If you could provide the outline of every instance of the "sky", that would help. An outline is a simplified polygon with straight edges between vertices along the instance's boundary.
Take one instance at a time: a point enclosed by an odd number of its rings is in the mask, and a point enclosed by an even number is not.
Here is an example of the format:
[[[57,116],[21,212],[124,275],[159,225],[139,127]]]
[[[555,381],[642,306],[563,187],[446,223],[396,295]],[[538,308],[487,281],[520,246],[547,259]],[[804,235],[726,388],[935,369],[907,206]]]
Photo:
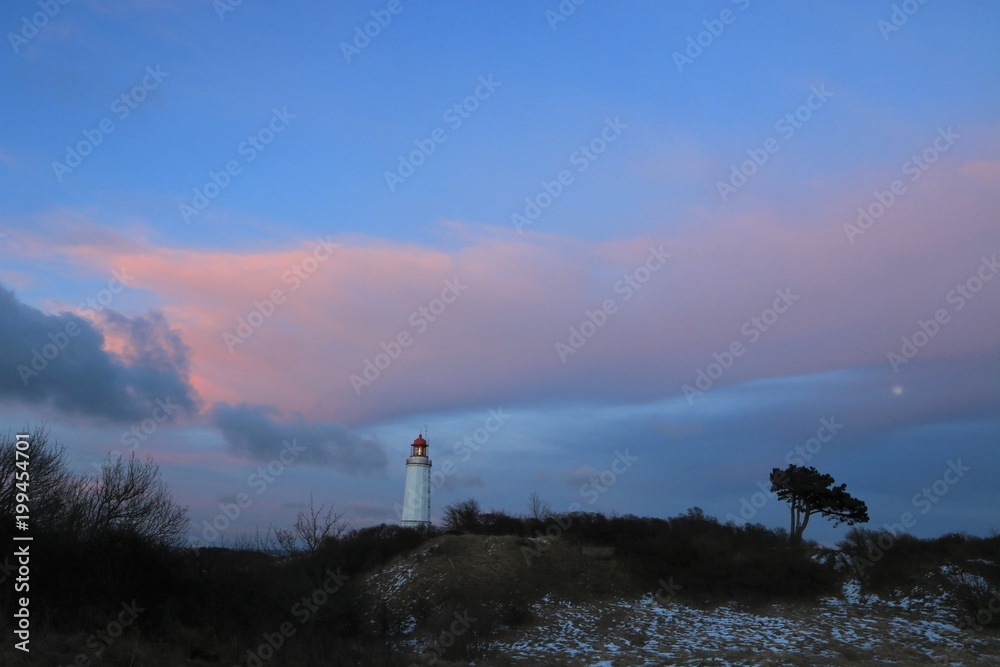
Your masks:
[[[791,464],[815,466],[867,503],[873,529],[900,524],[917,536],[1000,530],[1000,42],[1000,8],[993,2],[762,3],[755,0],[700,2],[320,2],[46,0],[3,3],[0,19],[6,42],[0,68],[0,428],[48,427],[76,473],[93,474],[110,453],[153,458],[177,502],[189,507],[193,543],[226,543],[247,532],[291,525],[309,498],[344,511],[354,527],[398,521],[409,443],[423,431],[433,463],[432,515],[469,496],[486,508],[523,514],[534,491],[555,509],[670,517],[696,506],[724,521],[787,527],[788,508],[769,493],[769,472]],[[805,536],[835,543],[848,529],[814,519]]]

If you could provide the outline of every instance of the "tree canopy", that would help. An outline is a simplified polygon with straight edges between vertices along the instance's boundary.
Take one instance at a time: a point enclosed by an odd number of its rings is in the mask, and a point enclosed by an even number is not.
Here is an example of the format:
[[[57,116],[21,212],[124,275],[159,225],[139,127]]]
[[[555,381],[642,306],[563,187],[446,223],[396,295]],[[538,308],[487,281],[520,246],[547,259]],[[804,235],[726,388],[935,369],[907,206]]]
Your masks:
[[[99,472],[95,476],[76,475],[69,470],[65,457],[65,447],[50,439],[47,428],[39,427],[30,432],[30,468],[16,456],[17,438],[10,432],[0,434],[0,509],[8,516],[13,515],[18,489],[18,474],[24,464],[30,473],[30,511],[32,530],[81,538],[90,538],[113,533],[130,533],[154,543],[177,545],[183,543],[189,522],[186,508],[176,504],[162,479],[158,466],[150,459],[141,462],[132,452],[128,459],[119,454],[111,455],[101,463]]]
[[[835,526],[844,523],[850,525],[869,522],[866,503],[850,495],[846,490],[846,483],[834,487],[835,481],[829,474],[820,473],[815,467],[807,467],[791,464],[784,470],[775,467],[770,474],[771,492],[776,493],[778,498],[789,504],[791,515],[789,541],[793,543],[799,543],[811,516],[817,514],[833,520]]]

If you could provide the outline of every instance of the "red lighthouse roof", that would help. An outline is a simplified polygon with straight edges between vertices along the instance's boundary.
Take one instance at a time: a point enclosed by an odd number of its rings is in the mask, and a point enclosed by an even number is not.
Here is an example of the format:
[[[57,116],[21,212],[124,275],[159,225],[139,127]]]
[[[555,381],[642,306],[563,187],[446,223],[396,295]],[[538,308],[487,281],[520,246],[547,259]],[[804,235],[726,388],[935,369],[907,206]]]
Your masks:
[[[414,440],[413,445],[416,446],[426,446],[427,444],[426,440],[423,438],[422,434],[423,433],[419,434],[417,439]]]

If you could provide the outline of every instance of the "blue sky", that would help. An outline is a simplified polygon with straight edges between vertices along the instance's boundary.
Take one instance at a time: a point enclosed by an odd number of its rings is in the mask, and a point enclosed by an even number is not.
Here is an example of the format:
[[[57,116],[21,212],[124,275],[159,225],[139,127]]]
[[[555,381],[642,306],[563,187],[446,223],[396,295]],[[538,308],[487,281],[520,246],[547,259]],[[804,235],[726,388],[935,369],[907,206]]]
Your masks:
[[[346,508],[356,524],[395,520],[407,445],[426,425],[433,459],[442,462],[498,408],[513,416],[435,492],[434,508],[471,495],[485,505],[521,512],[531,490],[560,508],[580,499],[582,486],[628,448],[640,461],[596,500],[592,509],[667,516],[696,505],[719,517],[737,513],[768,473],[830,417],[845,425],[810,461],[868,501],[874,525],[893,521],[958,458],[972,467],[913,528],[917,534],[988,531],[997,518],[1000,281],[993,281],[1000,171],[995,2],[768,5],[758,2],[583,4],[557,23],[558,3],[398,3],[399,11],[357,52],[344,50],[389,3],[303,3],[281,8],[248,0],[220,15],[218,3],[76,1],[63,5],[34,33],[38,3],[7,3],[0,12],[8,49],[0,61],[0,183],[0,276],[6,325],[0,323],[0,422],[12,427],[45,421],[85,472],[168,397],[184,406],[141,441],[198,525],[247,485],[248,476],[279,453],[283,432],[309,441],[309,453],[274,480],[230,530],[290,522],[308,493]],[[86,330],[27,383],[18,368],[70,321]],[[704,393],[689,400],[683,390],[736,342],[745,348]],[[412,339],[369,386],[352,381],[400,333]],[[558,352],[609,298],[615,308],[570,357]],[[906,363],[891,364],[896,354],[942,309],[946,319]],[[876,210],[896,180],[899,190],[869,228],[851,231],[861,209]],[[786,510],[772,499],[752,519],[783,527]],[[71,172],[53,166],[82,142],[96,144]],[[202,211],[184,216],[214,176],[223,183]],[[785,312],[766,314],[782,288],[798,298]],[[548,198],[537,217],[519,230],[511,218]],[[452,303],[435,303],[450,279],[466,287]],[[250,316],[261,318],[235,346],[226,339]],[[770,315],[776,319],[752,341],[743,327]],[[816,538],[835,541],[845,530],[811,524]],[[629,275],[642,286],[628,294],[615,288]],[[444,310],[420,328],[420,307]],[[397,170],[424,146],[411,176]],[[79,305],[104,296],[99,310]],[[656,247],[670,260],[649,260]]]

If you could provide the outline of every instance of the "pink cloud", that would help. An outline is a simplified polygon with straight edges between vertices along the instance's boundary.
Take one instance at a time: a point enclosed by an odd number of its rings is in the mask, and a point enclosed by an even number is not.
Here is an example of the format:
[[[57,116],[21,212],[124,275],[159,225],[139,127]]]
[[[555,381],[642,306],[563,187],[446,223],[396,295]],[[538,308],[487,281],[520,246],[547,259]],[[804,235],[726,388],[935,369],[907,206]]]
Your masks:
[[[886,363],[886,354],[945,302],[946,293],[1000,247],[997,190],[982,176],[994,168],[976,163],[959,167],[942,165],[910,186],[884,216],[850,244],[843,226],[857,219],[855,196],[830,197],[829,204],[805,220],[787,220],[774,213],[735,217],[686,236],[655,235],[595,242],[560,236],[448,223],[461,231],[465,245],[456,251],[344,238],[323,262],[315,259],[316,241],[304,240],[279,250],[233,251],[167,248],[147,240],[126,243],[111,232],[78,235],[59,249],[70,259],[92,269],[122,268],[136,276],[133,287],[155,293],[168,319],[192,349],[192,382],[205,400],[278,405],[284,413],[356,424],[409,412],[477,404],[577,397],[620,400],[670,395],[734,341],[748,342],[740,327],[775,301],[775,290],[790,288],[799,299],[748,351],[724,381],[826,370],[849,365]],[[924,359],[995,351],[1000,280],[984,289],[921,354]],[[618,309],[586,344],[562,363],[555,349],[607,299],[614,299]],[[616,285],[650,259],[650,248],[662,247],[673,255],[628,301]],[[392,352],[401,333],[412,342],[359,395],[351,381],[387,346]],[[277,289],[284,299],[244,343],[227,345],[224,333],[235,335],[238,319],[250,317]],[[452,304],[435,301],[453,295],[457,280],[459,292]],[[295,267],[313,272],[296,278]]]

